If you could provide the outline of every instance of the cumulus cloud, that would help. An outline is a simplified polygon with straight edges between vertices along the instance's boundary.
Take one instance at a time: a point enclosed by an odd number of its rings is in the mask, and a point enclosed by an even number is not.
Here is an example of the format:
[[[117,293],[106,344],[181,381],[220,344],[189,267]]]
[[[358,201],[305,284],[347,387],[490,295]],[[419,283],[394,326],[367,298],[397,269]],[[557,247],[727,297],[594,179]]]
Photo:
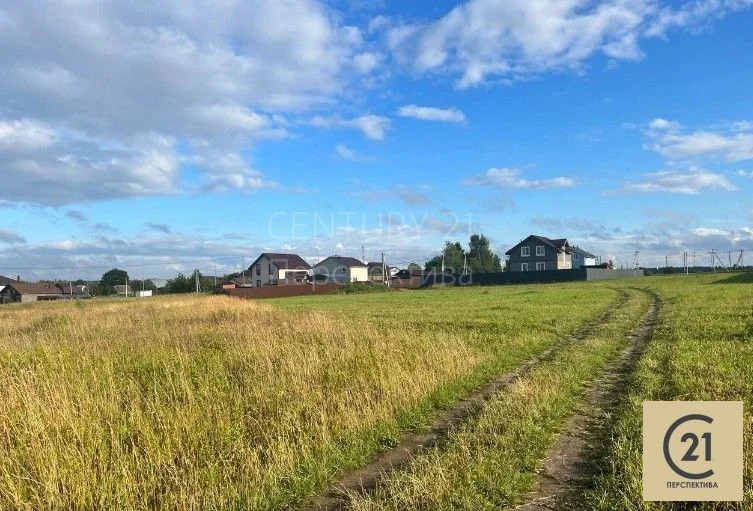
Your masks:
[[[736,122],[723,129],[718,130],[704,129],[694,131],[688,130],[683,130],[679,123],[659,118],[651,121],[647,135],[653,140],[649,147],[665,156],[674,158],[711,157],[733,162],[753,159],[753,133],[747,131],[748,122],[743,121]]]
[[[287,136],[285,114],[327,104],[349,83],[378,66],[381,56],[369,49],[359,28],[344,25],[341,18],[317,0],[256,0],[218,3],[207,0],[158,5],[148,9],[124,0],[108,0],[100,3],[52,0],[42,9],[32,2],[9,2],[0,7],[0,95],[5,101],[0,116],[0,170],[20,195],[0,186],[0,200],[23,201],[51,205],[176,191],[178,184],[176,168],[186,157],[207,163],[214,159],[211,151],[245,155],[263,138]],[[217,189],[238,186],[254,190],[267,181],[257,170],[227,173],[223,166],[200,165],[195,168]],[[386,128],[378,119],[358,119],[358,127],[374,138],[381,138]],[[181,141],[180,151],[172,144],[156,143],[150,149],[137,142],[146,138]],[[44,13],[55,12],[54,20]]]
[[[397,113],[399,116],[412,118],[429,121],[436,121],[458,123],[464,123],[466,120],[465,114],[461,111],[453,107],[446,109],[431,107],[419,106],[411,104],[400,107]]]
[[[546,179],[534,180],[524,179],[520,171],[516,169],[504,168],[490,168],[485,173],[476,175],[468,178],[463,181],[464,185],[487,186],[501,188],[524,189],[535,189],[558,188],[571,187],[575,186],[575,182],[572,178],[566,177],[558,177]]]
[[[709,190],[734,191],[738,189],[723,174],[715,173],[694,167],[686,171],[669,170],[645,174],[645,180],[640,182],[632,182],[626,183],[618,189],[607,193],[664,193],[685,194],[689,195],[696,194]]]
[[[701,0],[690,2],[677,9],[661,5],[657,0],[608,0],[600,2],[584,2],[580,0],[470,0],[458,5],[439,19],[425,23],[404,23],[390,28],[386,33],[388,45],[398,61],[418,72],[448,72],[460,76],[455,83],[460,89],[475,86],[493,76],[514,78],[546,71],[566,69],[579,70],[591,56],[599,54],[613,60],[636,60],[644,56],[638,44],[642,38],[662,36],[671,28],[695,26],[705,20],[717,18],[752,5],[750,0]]]
[[[0,150],[5,151],[23,151],[36,150],[48,147],[56,142],[58,135],[54,129],[42,123],[28,119],[12,120],[7,120],[0,119]]]
[[[361,131],[365,137],[375,140],[384,140],[386,132],[389,128],[391,123],[390,119],[382,116],[368,114],[350,119],[344,119],[340,117],[335,117],[315,116],[311,121],[311,125],[316,127],[331,128],[346,128],[357,129]]]
[[[753,178],[753,170],[747,171],[740,169],[742,170],[738,170],[736,174],[739,176],[744,177]]]
[[[656,130],[670,130],[679,128],[679,124],[675,122],[662,118],[657,118],[652,120],[649,124],[649,128]]]

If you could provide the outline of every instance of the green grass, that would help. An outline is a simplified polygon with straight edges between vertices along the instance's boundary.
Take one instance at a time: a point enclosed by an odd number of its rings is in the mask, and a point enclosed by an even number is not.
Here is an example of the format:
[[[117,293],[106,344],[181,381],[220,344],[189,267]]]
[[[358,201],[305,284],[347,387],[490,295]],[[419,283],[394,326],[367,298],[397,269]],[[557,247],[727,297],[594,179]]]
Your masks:
[[[652,342],[634,374],[625,404],[620,411],[613,427],[605,436],[606,443],[601,450],[612,455],[601,458],[599,466],[602,473],[582,498],[573,503],[573,509],[618,510],[705,509],[753,509],[753,424],[750,418],[753,399],[753,273],[721,273],[714,274],[658,277],[645,281],[665,297],[661,323]],[[745,500],[741,503],[715,503],[691,504],[642,502],[642,404],[643,400],[728,400],[744,402],[745,472],[744,476]]]
[[[646,294],[629,289],[630,299],[609,322],[598,326],[588,338],[556,354],[554,358],[539,365],[532,372],[492,399],[486,406],[478,418],[451,435],[443,446],[415,458],[408,468],[390,475],[374,494],[367,497],[354,497],[353,508],[357,510],[495,510],[523,502],[527,493],[531,491],[537,466],[568,419],[574,412],[586,388],[596,379],[607,362],[614,359],[627,344],[627,335],[647,309],[650,301]]]
[[[113,300],[0,307],[0,478],[0,509],[285,509],[319,492],[339,474],[362,464],[378,450],[394,445],[402,431],[423,426],[438,409],[449,405],[466,391],[541,351],[608,307],[616,294],[603,286],[561,285],[437,290],[324,296],[258,302],[218,297],[159,297],[152,300]]]

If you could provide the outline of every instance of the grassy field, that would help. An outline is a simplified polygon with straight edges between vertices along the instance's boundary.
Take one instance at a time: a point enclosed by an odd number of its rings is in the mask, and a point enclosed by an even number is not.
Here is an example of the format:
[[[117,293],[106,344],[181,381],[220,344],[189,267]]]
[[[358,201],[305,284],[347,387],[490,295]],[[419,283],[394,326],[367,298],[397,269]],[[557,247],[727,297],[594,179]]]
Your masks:
[[[617,294],[605,286],[560,285],[438,290],[289,299],[258,303],[221,297],[191,296],[122,301],[113,300],[2,306],[0,317],[0,509],[153,509],[284,509],[319,492],[338,474],[362,464],[377,451],[392,446],[404,430],[421,428],[439,408],[446,407],[471,388],[537,354],[610,306]]]
[[[633,377],[626,401],[613,428],[606,433],[601,452],[608,454],[596,460],[602,473],[580,498],[573,501],[572,509],[621,510],[647,509],[652,510],[682,508],[676,503],[641,503],[642,400],[727,400],[744,402],[745,473],[744,477],[745,499],[742,503],[710,503],[687,506],[696,509],[753,509],[753,422],[750,415],[753,398],[753,273],[718,273],[686,277],[682,276],[654,277],[647,282],[664,297],[662,320],[654,338]]]
[[[478,415],[455,432],[438,448],[416,457],[408,467],[390,474],[374,495],[354,497],[354,509],[502,509],[525,501],[549,448],[603,369],[627,345],[627,335],[649,305],[644,286],[663,296],[659,327],[630,379],[624,399],[601,435],[591,463],[599,475],[573,493],[568,504],[573,509],[678,509],[682,507],[641,503],[641,402],[645,399],[744,399],[746,446],[753,440],[753,427],[749,412],[753,399],[753,280],[750,274],[671,276],[598,283],[451,289],[304,297],[259,302],[208,296],[160,297],[150,300],[111,300],[2,306],[0,314],[0,509],[287,509],[319,494],[342,474],[363,465],[377,453],[393,447],[405,431],[418,431],[468,391],[515,367],[616,305],[620,291],[628,296],[622,307],[578,342],[565,347],[487,403]],[[738,506],[723,504],[692,507],[700,509],[752,509],[753,458],[749,449],[746,455],[746,501]]]

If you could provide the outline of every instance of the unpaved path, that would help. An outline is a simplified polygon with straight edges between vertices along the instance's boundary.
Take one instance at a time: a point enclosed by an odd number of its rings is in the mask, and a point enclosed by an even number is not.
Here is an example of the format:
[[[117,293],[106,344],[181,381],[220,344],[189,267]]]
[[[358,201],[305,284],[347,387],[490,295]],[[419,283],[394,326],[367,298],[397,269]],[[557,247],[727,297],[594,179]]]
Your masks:
[[[628,294],[620,289],[614,289],[618,294],[617,298],[603,314],[579,327],[572,335],[557,342],[538,355],[526,361],[512,371],[497,378],[462,398],[454,406],[437,417],[425,432],[406,434],[396,447],[378,454],[373,460],[361,468],[345,474],[322,495],[311,502],[306,503],[301,509],[305,511],[333,511],[345,509],[350,501],[349,494],[367,494],[373,491],[385,475],[404,466],[422,450],[435,446],[452,431],[478,413],[486,401],[524,376],[535,366],[542,362],[550,359],[559,351],[572,344],[586,339],[596,327],[610,320],[616,310],[622,307],[628,298]]]
[[[658,316],[660,305],[660,298],[657,294],[641,289],[652,296],[652,302],[649,309],[631,333],[630,343],[617,360],[607,366],[588,394],[578,413],[572,417],[568,425],[552,447],[542,469],[537,475],[536,490],[529,498],[527,503],[516,508],[517,511],[544,511],[559,510],[566,506],[569,494],[583,485],[592,474],[587,460],[592,448],[590,441],[594,432],[603,426],[621,401],[630,375],[633,371],[651,336]]]

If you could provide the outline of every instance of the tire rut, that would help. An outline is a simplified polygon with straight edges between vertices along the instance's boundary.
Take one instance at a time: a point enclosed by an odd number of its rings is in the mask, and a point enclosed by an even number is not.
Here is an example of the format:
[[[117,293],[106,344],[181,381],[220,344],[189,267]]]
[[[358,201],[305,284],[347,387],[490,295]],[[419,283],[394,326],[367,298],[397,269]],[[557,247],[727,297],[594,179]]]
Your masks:
[[[617,293],[617,297],[604,312],[596,318],[586,322],[570,335],[556,342],[541,353],[527,360],[513,370],[500,376],[458,400],[452,408],[441,413],[424,432],[407,434],[403,436],[396,447],[379,453],[367,464],[342,476],[321,495],[300,507],[299,511],[337,511],[347,509],[352,494],[366,495],[373,492],[383,478],[391,472],[403,467],[424,450],[435,447],[455,429],[476,415],[487,401],[499,392],[507,388],[530,372],[538,364],[552,359],[554,355],[566,347],[586,339],[597,327],[610,320],[616,311],[620,309],[629,299],[628,293],[618,288],[611,288]]]
[[[588,463],[590,454],[595,451],[591,441],[595,432],[603,428],[624,398],[624,391],[639,359],[643,353],[653,333],[658,317],[662,301],[658,294],[650,290],[634,288],[651,296],[652,300],[648,310],[631,332],[629,345],[622,352],[616,360],[608,364],[587,395],[578,413],[574,415],[554,444],[536,477],[536,489],[529,497],[527,503],[516,507],[515,511],[548,511],[564,509],[577,490],[585,486],[593,473],[593,467]]]

